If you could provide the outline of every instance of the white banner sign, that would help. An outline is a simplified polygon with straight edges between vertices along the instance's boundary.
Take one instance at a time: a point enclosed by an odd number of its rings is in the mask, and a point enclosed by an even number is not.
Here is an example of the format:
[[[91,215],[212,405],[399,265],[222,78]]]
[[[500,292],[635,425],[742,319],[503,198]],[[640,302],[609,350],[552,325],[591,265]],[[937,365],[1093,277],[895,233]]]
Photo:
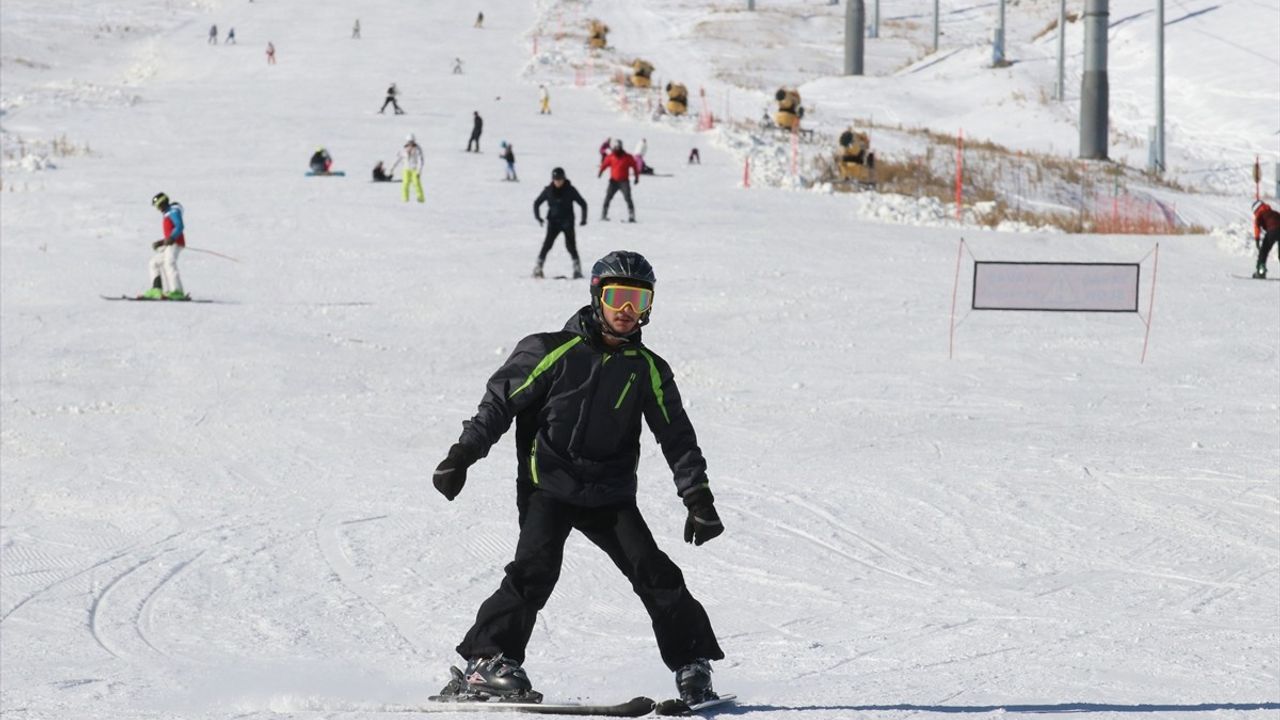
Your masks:
[[[976,310],[1076,311],[1083,312],[1138,312],[1139,263],[1097,263],[1007,262],[976,261],[974,265],[973,299],[972,308]]]

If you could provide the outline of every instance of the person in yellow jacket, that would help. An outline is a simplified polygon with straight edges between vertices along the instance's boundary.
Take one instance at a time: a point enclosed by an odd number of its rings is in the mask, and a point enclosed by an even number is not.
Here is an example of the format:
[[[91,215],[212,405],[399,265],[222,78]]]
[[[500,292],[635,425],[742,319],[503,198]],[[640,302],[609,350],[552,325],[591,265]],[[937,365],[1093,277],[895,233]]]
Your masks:
[[[540,85],[540,114],[551,114],[549,92],[545,84]]]
[[[424,159],[421,147],[417,144],[414,134],[410,133],[407,137],[404,147],[399,153],[388,175],[392,174],[397,166],[404,162],[404,169],[402,179],[402,196],[405,203],[409,201],[411,186],[416,190],[418,203],[426,202],[421,181],[421,174],[424,164]]]

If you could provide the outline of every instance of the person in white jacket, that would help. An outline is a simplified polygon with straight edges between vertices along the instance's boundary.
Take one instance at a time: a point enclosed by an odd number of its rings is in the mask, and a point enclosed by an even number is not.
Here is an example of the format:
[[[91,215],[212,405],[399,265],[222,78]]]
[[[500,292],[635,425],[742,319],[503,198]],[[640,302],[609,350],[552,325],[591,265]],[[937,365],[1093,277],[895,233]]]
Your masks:
[[[388,175],[392,174],[397,166],[403,163],[404,167],[402,179],[402,195],[404,203],[409,201],[411,185],[416,191],[417,199],[420,204],[426,201],[421,181],[421,173],[424,166],[424,156],[421,148],[416,142],[415,134],[410,133],[407,137],[404,147],[399,153]]]
[[[540,110],[540,114],[551,114],[549,92],[545,84],[539,86]]]
[[[636,146],[632,154],[636,162],[638,172],[643,173],[645,166],[644,156],[647,150],[647,138],[643,138]]]

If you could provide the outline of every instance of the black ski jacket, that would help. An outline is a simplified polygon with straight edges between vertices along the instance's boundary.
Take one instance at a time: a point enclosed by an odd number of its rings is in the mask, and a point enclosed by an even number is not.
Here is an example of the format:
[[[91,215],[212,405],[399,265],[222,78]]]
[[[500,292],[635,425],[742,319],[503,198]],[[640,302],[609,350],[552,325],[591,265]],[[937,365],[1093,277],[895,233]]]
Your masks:
[[[570,181],[566,179],[563,186],[557,189],[553,183],[546,186],[534,202],[533,211],[536,219],[541,223],[540,204],[547,202],[547,222],[553,225],[568,227],[574,224],[573,204],[575,203],[581,207],[583,217],[587,216],[588,208],[586,202]]]
[[[635,502],[642,417],[654,434],[673,473],[677,493],[684,499],[700,488],[707,488],[706,464],[667,362],[642,345],[638,332],[631,343],[612,350],[603,343],[591,306],[586,306],[568,321],[563,331],[534,334],[521,340],[504,365],[491,377],[475,417],[465,423],[459,442],[475,457],[484,457],[515,420],[520,508],[531,492],[547,492],[567,503],[588,508]]]

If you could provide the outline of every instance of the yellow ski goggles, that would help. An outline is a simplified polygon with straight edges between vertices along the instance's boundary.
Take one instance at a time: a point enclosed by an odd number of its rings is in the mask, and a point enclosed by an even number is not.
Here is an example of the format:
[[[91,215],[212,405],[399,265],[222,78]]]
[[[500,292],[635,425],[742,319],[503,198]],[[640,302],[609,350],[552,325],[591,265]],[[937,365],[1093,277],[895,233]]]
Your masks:
[[[642,315],[651,309],[654,290],[623,285],[607,285],[600,290],[600,300],[604,306],[615,312],[620,311],[629,305],[636,314]]]

